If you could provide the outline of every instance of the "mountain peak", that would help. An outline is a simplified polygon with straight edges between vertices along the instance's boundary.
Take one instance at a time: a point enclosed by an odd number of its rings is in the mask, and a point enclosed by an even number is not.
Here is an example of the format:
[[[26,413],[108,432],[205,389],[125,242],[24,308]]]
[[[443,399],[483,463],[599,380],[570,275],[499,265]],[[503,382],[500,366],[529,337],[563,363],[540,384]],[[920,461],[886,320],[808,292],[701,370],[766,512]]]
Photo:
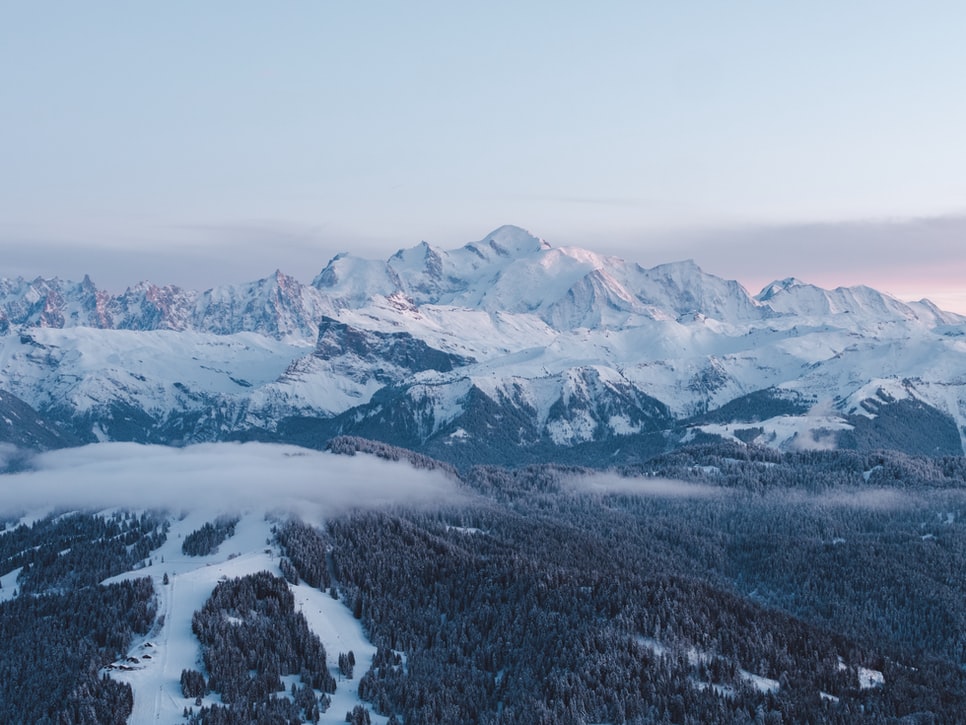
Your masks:
[[[781,292],[786,291],[794,287],[806,286],[806,283],[794,277],[788,277],[784,279],[774,281],[764,287],[756,297],[759,302],[765,302],[773,298]]]
[[[483,240],[466,246],[479,253],[484,248],[488,248],[501,257],[519,257],[550,249],[551,245],[544,240],[519,227],[512,225],[504,225],[490,232]]]
[[[693,273],[704,273],[694,259],[689,258],[673,262],[663,263],[655,266],[652,270],[679,271],[685,271]]]

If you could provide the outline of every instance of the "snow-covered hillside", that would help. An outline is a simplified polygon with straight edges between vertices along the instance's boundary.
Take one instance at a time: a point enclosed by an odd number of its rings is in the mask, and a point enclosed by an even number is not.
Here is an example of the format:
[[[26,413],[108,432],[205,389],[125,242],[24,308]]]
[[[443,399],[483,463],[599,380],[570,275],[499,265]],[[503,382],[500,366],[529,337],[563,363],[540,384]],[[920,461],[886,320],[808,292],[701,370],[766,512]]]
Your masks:
[[[483,466],[460,476],[452,467],[379,443],[342,437],[329,453],[262,443],[217,443],[182,447],[103,443],[35,454],[20,471],[0,476],[0,601],[4,638],[0,700],[4,722],[166,723],[269,722],[526,722],[533,712],[552,712],[547,722],[617,722],[661,706],[667,711],[685,701],[698,722],[740,721],[780,700],[783,715],[797,721],[855,720],[856,713],[928,713],[937,722],[957,722],[966,694],[961,664],[963,607],[963,460],[931,460],[890,453],[784,454],[760,449],[735,458],[732,444],[676,452],[634,475],[549,465],[516,470]],[[587,374],[568,380],[569,393],[614,382]],[[584,698],[573,718],[557,693]],[[934,683],[947,683],[939,700]]]
[[[158,599],[159,624],[152,632],[134,642],[127,655],[106,670],[113,679],[131,684],[134,695],[134,709],[129,719],[131,725],[180,721],[185,707],[197,709],[193,699],[184,697],[180,684],[181,671],[200,668],[201,654],[200,646],[192,631],[192,615],[201,608],[219,581],[266,571],[280,577],[278,546],[272,544],[272,522],[266,519],[264,510],[250,511],[241,516],[234,534],[212,554],[199,557],[186,556],[180,551],[183,538],[215,518],[221,512],[197,510],[182,518],[172,517],[167,541],[153,556],[148,567],[114,577],[104,583],[151,576]],[[300,584],[291,586],[298,609],[306,618],[312,631],[322,640],[333,675],[339,677],[336,692],[330,695],[331,705],[319,721],[325,723],[345,722],[345,713],[363,702],[358,698],[358,673],[351,680],[339,676],[335,661],[337,653],[352,651],[360,664],[359,674],[367,670],[376,649],[366,638],[359,622],[344,603],[315,588]],[[202,699],[203,706],[222,702],[216,693]],[[386,723],[386,718],[370,712],[372,723]]]
[[[313,527],[346,511],[404,504],[417,507],[465,500],[454,481],[438,472],[426,471],[364,455],[346,456],[264,444],[209,444],[178,449],[117,443],[93,445],[40,454],[30,462],[29,470],[4,476],[3,517],[14,511],[26,511],[13,525],[30,524],[48,514],[53,500],[61,511],[104,509],[101,516],[109,516],[119,508],[159,510],[169,528],[164,543],[133,569],[109,578],[103,584],[150,577],[158,616],[149,632],[136,638],[124,656],[105,669],[104,674],[132,686],[135,702],[130,725],[181,721],[185,707],[197,709],[194,699],[183,696],[180,678],[183,670],[203,669],[201,646],[192,628],[192,617],[203,605],[219,582],[266,571],[280,578],[280,547],[272,528],[294,515]],[[320,722],[345,722],[345,714],[357,706],[371,707],[358,698],[359,679],[369,669],[375,651],[347,603],[303,582],[289,585],[295,599],[295,606],[321,640],[337,687]],[[190,535],[225,514],[238,518],[228,537],[209,554],[187,555],[182,546]],[[0,584],[0,602],[16,597],[19,568],[7,573]],[[338,671],[337,655],[352,652],[358,667],[348,678]],[[217,692],[203,698],[203,706],[222,702]],[[369,712],[372,723],[385,723],[388,718]]]
[[[961,453],[966,419],[966,319],[924,301],[909,304],[866,287],[825,290],[791,278],[772,283],[756,296],[685,261],[647,268],[578,248],[557,248],[517,227],[500,227],[480,241],[447,251],[422,242],[381,262],[339,254],[306,286],[280,272],[250,284],[196,292],[142,283],[116,296],[97,289],[88,277],[81,282],[0,280],[0,387],[79,440],[134,440],[167,443],[232,439],[288,440],[316,446],[335,433],[360,434],[422,449],[455,461],[489,460],[501,447],[518,460],[547,458],[586,444],[606,447],[593,455],[609,455],[623,442],[651,451],[708,434],[782,447],[904,447],[922,453]]]

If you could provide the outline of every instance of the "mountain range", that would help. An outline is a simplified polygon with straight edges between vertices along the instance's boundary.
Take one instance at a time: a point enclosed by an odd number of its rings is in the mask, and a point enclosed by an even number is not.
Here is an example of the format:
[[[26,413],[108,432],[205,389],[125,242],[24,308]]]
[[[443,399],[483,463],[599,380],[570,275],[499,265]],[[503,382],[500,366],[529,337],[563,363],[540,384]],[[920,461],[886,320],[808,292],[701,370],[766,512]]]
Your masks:
[[[98,289],[88,276],[81,281],[0,279],[0,439],[23,447],[46,448],[108,440],[180,444],[221,440],[280,441],[321,448],[334,435],[363,436],[419,451],[458,465],[558,461],[597,465],[639,461],[690,442],[719,439],[783,449],[894,449],[926,455],[962,455],[966,426],[966,317],[937,309],[929,300],[909,303],[864,286],[828,290],[791,278],[772,282],[756,295],[685,260],[646,269],[635,263],[573,247],[557,248],[517,227],[505,226],[459,249],[443,250],[423,242],[380,261],[339,254],[307,285],[279,271],[259,281],[200,292],[142,282],[117,295]]]

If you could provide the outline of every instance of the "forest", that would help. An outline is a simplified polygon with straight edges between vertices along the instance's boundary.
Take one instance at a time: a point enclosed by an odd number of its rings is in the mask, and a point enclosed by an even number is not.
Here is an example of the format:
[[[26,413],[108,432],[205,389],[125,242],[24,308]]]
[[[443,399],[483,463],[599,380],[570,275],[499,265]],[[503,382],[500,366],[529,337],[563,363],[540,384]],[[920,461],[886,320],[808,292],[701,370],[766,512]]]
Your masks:
[[[899,722],[955,722],[966,709],[966,585],[961,574],[966,558],[964,466],[962,458],[928,459],[889,453],[783,453],[711,444],[676,453],[606,479],[613,492],[598,487],[595,472],[570,467],[474,468],[463,475],[464,485],[482,495],[476,505],[425,511],[362,512],[328,522],[319,542],[330,549],[334,584],[362,621],[380,653],[359,689],[378,711],[410,723],[451,722]],[[389,457],[403,454],[359,441],[358,448]],[[882,686],[860,681],[867,672],[882,673]],[[647,480],[676,482],[653,494]]]
[[[314,526],[293,515],[273,515],[279,570],[219,582],[192,622],[201,655],[197,669],[182,671],[181,690],[190,703],[217,692],[221,704],[185,707],[186,723],[312,722],[325,712],[338,675],[356,670],[360,699],[394,723],[959,723],[966,703],[966,461],[956,457],[919,457],[887,452],[782,452],[714,443],[665,454],[642,464],[604,471],[555,464],[513,468],[478,466],[459,472],[422,455],[358,438],[332,441],[337,453],[377,455],[453,477],[465,494],[461,503],[353,510]],[[137,568],[166,537],[168,514],[161,512],[59,512],[25,526],[13,518],[0,535],[0,576],[19,570],[17,596],[0,603],[0,718],[36,722],[123,722],[133,695],[128,687],[98,674],[138,634],[158,625],[150,579],[105,587],[99,583],[116,573]],[[324,591],[347,606],[377,650],[372,660],[326,651],[294,607],[288,584],[300,582]],[[195,531],[185,552],[209,550],[231,534],[235,518],[219,518]],[[366,707],[346,713],[348,722],[369,721]]]
[[[204,667],[209,676],[207,684],[201,671],[182,672],[183,693],[187,696],[196,696],[212,690],[218,691],[224,704],[204,707],[196,714],[190,712],[189,723],[318,722],[319,716],[328,706],[327,692],[334,692],[337,684],[328,669],[326,652],[318,637],[310,631],[303,615],[294,609],[294,599],[284,580],[265,571],[258,574],[219,583],[202,609],[193,616],[192,629],[202,646]],[[291,699],[274,697],[276,693],[285,692],[282,675],[299,675],[301,685],[292,684]]]
[[[47,516],[29,525],[7,526],[0,535],[0,573],[6,574],[19,569],[16,596],[0,604],[0,722],[104,724],[125,723],[132,707],[133,694],[129,685],[118,683],[99,671],[119,656],[136,634],[147,634],[156,623],[156,604],[152,582],[148,577],[103,587],[100,582],[106,578],[135,568],[164,541],[167,529],[166,518],[155,512],[136,515],[125,511],[104,516],[75,512]]]

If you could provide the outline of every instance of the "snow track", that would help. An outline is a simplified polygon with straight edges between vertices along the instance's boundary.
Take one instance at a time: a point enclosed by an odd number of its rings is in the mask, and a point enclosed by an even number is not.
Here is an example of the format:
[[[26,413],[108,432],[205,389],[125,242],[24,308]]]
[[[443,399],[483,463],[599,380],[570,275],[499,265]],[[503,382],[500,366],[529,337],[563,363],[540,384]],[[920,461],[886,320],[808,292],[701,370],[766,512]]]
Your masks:
[[[184,707],[195,708],[194,700],[181,695],[180,676],[183,669],[203,669],[200,645],[190,629],[193,613],[201,608],[219,581],[264,571],[279,575],[277,549],[269,543],[272,539],[271,524],[261,512],[245,513],[236,526],[235,534],[223,543],[215,554],[201,557],[187,557],[180,552],[183,538],[221,512],[197,511],[173,520],[166,543],[152,554],[150,566],[114,577],[104,583],[150,576],[154,583],[158,606],[158,622],[152,632],[134,642],[126,657],[116,663],[109,673],[116,680],[129,683],[134,691],[134,708],[128,723],[138,725],[160,722],[168,724],[182,721]],[[328,667],[337,681],[337,691],[332,697],[332,707],[322,717],[321,722],[344,722],[345,713],[360,702],[357,695],[358,680],[369,667],[375,649],[365,638],[360,624],[343,604],[322,591],[302,585],[292,587],[297,607],[302,610],[312,630],[320,636],[326,648]],[[348,681],[339,676],[337,664],[338,653],[354,651],[356,659],[354,678]],[[205,704],[221,703],[220,696],[210,695],[204,699]],[[372,714],[372,722],[381,723],[387,719]],[[169,583],[163,584],[166,573]]]

